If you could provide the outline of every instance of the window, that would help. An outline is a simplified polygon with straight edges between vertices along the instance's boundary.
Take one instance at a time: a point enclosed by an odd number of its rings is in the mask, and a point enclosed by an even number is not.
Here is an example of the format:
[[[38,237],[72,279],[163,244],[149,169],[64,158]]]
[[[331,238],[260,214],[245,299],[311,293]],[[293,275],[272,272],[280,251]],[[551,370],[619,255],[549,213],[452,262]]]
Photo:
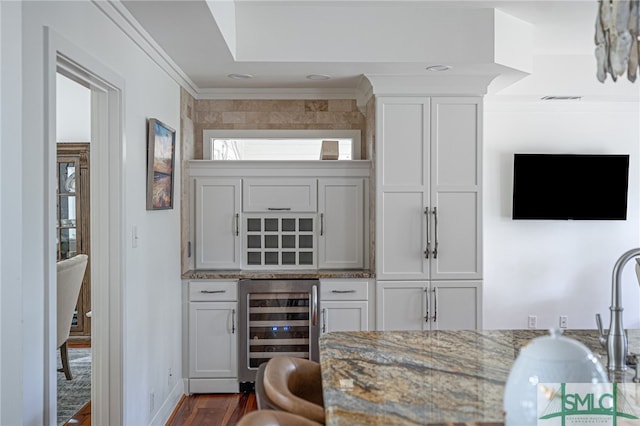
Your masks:
[[[204,145],[204,158],[214,160],[320,160],[320,153],[323,140],[338,141],[339,151],[339,160],[345,160],[360,159],[360,131],[354,130],[337,131],[333,130],[253,130],[249,131],[217,130],[205,130],[203,135]]]

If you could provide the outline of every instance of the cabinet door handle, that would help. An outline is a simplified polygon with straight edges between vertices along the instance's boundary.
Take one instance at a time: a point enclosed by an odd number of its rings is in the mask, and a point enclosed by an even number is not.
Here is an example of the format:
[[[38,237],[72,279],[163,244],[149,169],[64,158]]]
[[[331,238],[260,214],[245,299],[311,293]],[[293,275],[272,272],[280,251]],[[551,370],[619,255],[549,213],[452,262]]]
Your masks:
[[[311,294],[312,302],[312,308],[311,313],[312,325],[317,325],[318,307],[318,306],[317,286],[313,285],[311,290],[312,290]]]
[[[235,334],[235,318],[236,310],[234,309],[232,309],[232,334]]]
[[[292,209],[289,207],[268,207],[267,210],[272,211],[289,211]]]
[[[434,323],[437,323],[438,305],[438,296],[437,287],[435,287],[433,288],[434,298],[434,314],[433,319]]]
[[[429,310],[429,290],[425,288],[424,293],[425,291],[426,309],[425,322],[427,322],[428,323],[430,319]]]
[[[425,213],[426,227],[426,247],[424,252],[426,260],[427,259],[429,259],[430,255],[430,245],[431,245],[429,229],[429,208],[425,206],[424,215]]]
[[[337,294],[341,294],[356,293],[356,290],[333,290],[330,292]]]
[[[200,293],[207,294],[213,294],[226,293],[226,290],[201,290]]]
[[[324,234],[324,213],[321,213],[320,216],[320,227],[321,225],[320,232],[320,236],[323,236]]]
[[[235,235],[238,236],[239,234],[239,213],[236,213],[235,216]]]
[[[323,321],[322,326],[322,332],[323,334],[326,333],[326,320],[327,312],[326,308],[323,308],[322,311],[322,317]]]
[[[438,253],[438,220],[437,207],[433,207],[434,223],[434,228],[435,226],[434,236],[435,240],[433,254],[434,259],[437,259]]]

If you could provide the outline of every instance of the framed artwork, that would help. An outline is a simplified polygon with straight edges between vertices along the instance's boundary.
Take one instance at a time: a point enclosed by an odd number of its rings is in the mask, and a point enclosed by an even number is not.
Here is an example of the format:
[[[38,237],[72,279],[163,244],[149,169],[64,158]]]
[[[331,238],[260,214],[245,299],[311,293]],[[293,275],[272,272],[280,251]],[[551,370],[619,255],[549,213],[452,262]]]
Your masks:
[[[148,139],[147,152],[148,156],[147,167],[147,210],[152,210],[173,209],[174,172],[175,154],[175,130],[156,119],[152,118],[148,120]]]

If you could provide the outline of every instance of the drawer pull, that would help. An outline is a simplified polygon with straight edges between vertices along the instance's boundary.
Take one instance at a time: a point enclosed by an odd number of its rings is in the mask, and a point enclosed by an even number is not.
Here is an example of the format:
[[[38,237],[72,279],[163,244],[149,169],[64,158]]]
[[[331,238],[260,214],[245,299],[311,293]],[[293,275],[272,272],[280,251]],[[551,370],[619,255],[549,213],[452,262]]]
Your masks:
[[[200,293],[205,294],[215,294],[226,293],[226,290],[201,290]]]
[[[270,211],[289,211],[292,209],[289,207],[279,207],[281,208],[274,207],[270,207],[266,209]]]
[[[332,290],[332,293],[339,294],[345,294],[352,293],[356,293],[356,290]]]

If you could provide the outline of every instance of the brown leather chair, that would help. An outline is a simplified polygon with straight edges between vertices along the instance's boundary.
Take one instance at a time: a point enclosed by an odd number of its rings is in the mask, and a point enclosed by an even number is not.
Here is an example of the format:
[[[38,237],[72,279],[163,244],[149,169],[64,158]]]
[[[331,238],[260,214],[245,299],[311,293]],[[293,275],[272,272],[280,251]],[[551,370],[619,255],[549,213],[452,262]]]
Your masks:
[[[251,412],[242,417],[236,426],[321,426],[321,424],[298,415],[282,411],[270,410],[261,410]]]
[[[264,372],[266,368],[267,362],[263,362],[259,367],[256,374],[255,385],[255,393],[257,404],[258,410],[264,410],[269,409],[273,410],[277,410],[280,408],[272,403],[266,394],[264,387]]]
[[[272,404],[283,411],[299,415],[318,423],[324,424],[325,420],[322,389],[320,363],[306,359],[283,356],[277,356],[269,360],[264,370],[263,384],[265,393]]]

